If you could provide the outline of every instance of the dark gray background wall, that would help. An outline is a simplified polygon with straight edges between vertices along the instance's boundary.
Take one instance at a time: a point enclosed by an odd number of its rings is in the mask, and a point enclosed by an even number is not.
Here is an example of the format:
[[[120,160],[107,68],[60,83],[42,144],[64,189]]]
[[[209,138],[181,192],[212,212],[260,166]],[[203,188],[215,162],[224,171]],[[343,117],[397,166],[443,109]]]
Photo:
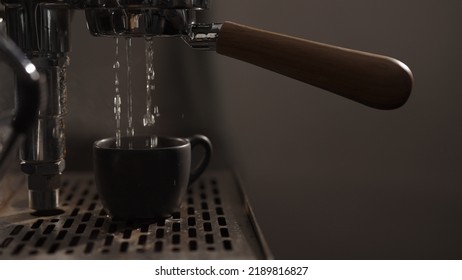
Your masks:
[[[178,39],[156,39],[157,51],[156,62],[158,85],[157,100],[162,114],[154,133],[184,135],[203,132],[211,137],[217,150],[214,166],[232,168],[241,178],[264,234],[276,258],[331,259],[357,258],[430,259],[462,258],[462,171],[461,95],[462,35],[462,2],[455,0],[436,1],[296,0],[281,1],[245,0],[226,1],[214,0],[209,15],[210,19],[217,22],[228,20],[326,43],[393,56],[403,61],[414,71],[415,83],[413,94],[405,106],[395,111],[380,111],[368,108],[315,88],[250,65],[211,53],[199,53],[191,50]],[[114,130],[112,110],[113,74],[111,70],[114,51],[113,39],[93,38],[87,33],[82,13],[76,13],[73,23],[71,66],[69,70],[68,168],[78,170],[91,168],[90,147],[95,139],[112,135]],[[134,78],[137,111],[142,115],[144,98],[144,57],[143,42],[137,39],[135,46],[137,72]],[[143,131],[139,122],[137,131]]]

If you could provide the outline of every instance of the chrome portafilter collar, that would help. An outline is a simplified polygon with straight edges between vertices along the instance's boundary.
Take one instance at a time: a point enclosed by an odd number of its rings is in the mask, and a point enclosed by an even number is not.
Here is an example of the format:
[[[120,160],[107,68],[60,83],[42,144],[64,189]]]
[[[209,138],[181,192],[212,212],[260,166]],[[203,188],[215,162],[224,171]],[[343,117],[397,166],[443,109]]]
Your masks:
[[[111,0],[101,1],[86,0],[83,4],[86,14],[89,31],[95,36],[125,37],[162,36],[185,36],[189,34],[192,26],[195,22],[195,11],[208,9],[208,0],[153,0],[149,1],[135,0],[123,0],[115,1]]]

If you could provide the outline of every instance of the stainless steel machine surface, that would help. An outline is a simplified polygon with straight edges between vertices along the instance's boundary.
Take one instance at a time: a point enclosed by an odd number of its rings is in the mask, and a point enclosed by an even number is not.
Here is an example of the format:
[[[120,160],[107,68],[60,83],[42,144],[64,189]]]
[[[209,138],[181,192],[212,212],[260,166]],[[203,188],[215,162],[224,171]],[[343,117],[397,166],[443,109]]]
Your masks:
[[[15,188],[9,199],[0,205],[0,259],[266,259],[272,257],[255,221],[244,194],[231,172],[217,171],[206,174],[198,183],[191,186],[180,208],[169,218],[160,222],[138,221],[112,221],[101,206],[91,173],[66,173],[60,190],[62,198],[61,211],[50,212],[45,216],[37,217],[35,212],[29,209],[24,195],[25,187]]]

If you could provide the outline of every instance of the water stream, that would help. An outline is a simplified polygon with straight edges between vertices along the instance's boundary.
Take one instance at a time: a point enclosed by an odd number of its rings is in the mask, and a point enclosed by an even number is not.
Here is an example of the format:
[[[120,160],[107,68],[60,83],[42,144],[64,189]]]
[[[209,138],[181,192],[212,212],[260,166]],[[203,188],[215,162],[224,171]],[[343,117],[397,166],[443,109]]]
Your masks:
[[[113,65],[113,67],[115,74],[114,87],[115,85],[114,106],[114,112],[116,124],[116,147],[120,149],[121,143],[121,99],[119,85],[120,85],[119,76],[120,63],[119,54],[119,38],[115,38],[115,61]]]
[[[128,119],[127,136],[134,136],[135,132],[134,126],[133,123],[133,99],[131,70],[132,68],[132,38],[127,36],[126,41],[126,51],[127,73],[127,117]]]
[[[142,121],[144,127],[154,127],[156,120],[160,115],[158,106],[154,106],[153,102],[154,92],[156,88],[155,83],[154,56],[154,45],[152,37],[146,37],[145,47],[146,63],[146,110]],[[119,42],[119,38],[115,38],[115,61],[113,65],[114,73],[115,77],[114,82],[115,91],[114,98],[114,112],[116,124],[116,147],[120,149],[121,145],[122,130],[121,127],[122,105],[122,100],[120,90],[120,69],[121,65],[120,61]],[[133,100],[132,77],[132,69],[133,64],[132,57],[132,39],[128,37],[125,42],[126,54],[126,60],[127,66],[126,70],[127,84],[126,88],[127,92],[126,96],[127,116],[127,125],[126,136],[130,137],[135,135],[135,132],[133,116]],[[150,148],[157,146],[157,138],[153,136],[149,144]],[[129,142],[129,149],[131,146]]]

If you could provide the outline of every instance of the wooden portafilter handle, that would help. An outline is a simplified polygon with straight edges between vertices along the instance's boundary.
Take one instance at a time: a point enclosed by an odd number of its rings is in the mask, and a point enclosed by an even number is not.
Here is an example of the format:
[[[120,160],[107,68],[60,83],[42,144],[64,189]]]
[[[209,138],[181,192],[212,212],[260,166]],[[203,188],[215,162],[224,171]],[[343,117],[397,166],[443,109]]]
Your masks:
[[[216,51],[220,54],[250,63],[315,86],[371,107],[379,109],[394,109],[403,105],[409,97],[413,82],[413,76],[409,68],[403,63],[393,58],[329,45],[275,33],[257,29],[226,21],[221,28],[216,45]]]

